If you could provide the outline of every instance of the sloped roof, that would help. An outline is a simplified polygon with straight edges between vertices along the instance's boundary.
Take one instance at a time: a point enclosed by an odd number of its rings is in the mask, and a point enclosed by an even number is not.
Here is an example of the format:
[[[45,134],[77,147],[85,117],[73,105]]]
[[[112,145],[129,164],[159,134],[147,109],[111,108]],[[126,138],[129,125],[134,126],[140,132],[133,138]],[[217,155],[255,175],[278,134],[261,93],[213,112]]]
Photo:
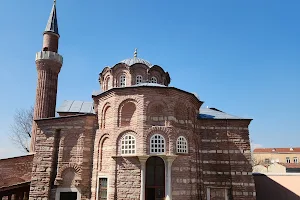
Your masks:
[[[62,112],[69,113],[94,113],[93,106],[93,102],[78,101],[72,100],[65,100],[62,104],[57,110],[58,113],[64,113]]]
[[[57,110],[58,113],[94,113],[93,104],[92,102],[77,101],[71,100],[65,100],[62,104]],[[200,111],[199,118],[206,119],[244,119],[239,117],[225,113],[214,108],[200,108]],[[130,87],[148,86],[167,87],[162,85],[153,83],[143,83],[141,84],[132,86]]]
[[[18,185],[24,183],[29,182],[31,181],[31,177],[32,165],[34,155],[25,155],[27,156],[22,156],[10,158],[2,159],[0,161],[0,189],[5,188],[12,186]]]
[[[243,118],[229,114],[214,108],[200,108],[200,111],[199,118],[204,119],[245,119]]]
[[[278,163],[286,167],[287,168],[294,168],[292,169],[300,168],[300,163]]]
[[[293,148],[257,148],[252,151],[255,153],[300,153],[300,147],[297,147]]]

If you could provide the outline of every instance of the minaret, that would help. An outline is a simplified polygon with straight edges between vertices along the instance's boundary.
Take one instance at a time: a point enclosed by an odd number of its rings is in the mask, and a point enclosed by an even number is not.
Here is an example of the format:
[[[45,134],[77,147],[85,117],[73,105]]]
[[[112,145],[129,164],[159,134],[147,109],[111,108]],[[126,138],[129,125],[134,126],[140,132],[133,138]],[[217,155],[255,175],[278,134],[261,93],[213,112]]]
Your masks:
[[[44,118],[55,117],[56,101],[57,93],[58,75],[62,66],[63,62],[62,56],[58,54],[58,47],[59,37],[56,10],[56,0],[54,0],[53,6],[50,15],[46,28],[43,34],[43,44],[42,51],[36,53],[36,59],[35,59],[37,70],[38,76],[36,92],[36,98],[34,110],[34,120]],[[32,133],[30,151],[33,152],[35,151],[36,132],[36,123],[33,121]]]

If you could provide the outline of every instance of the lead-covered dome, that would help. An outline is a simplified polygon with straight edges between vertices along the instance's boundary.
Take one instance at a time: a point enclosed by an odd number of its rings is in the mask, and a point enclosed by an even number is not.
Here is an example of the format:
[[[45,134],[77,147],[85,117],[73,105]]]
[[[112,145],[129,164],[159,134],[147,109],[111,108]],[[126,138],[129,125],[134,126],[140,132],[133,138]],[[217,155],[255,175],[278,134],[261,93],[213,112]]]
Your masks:
[[[139,64],[144,64],[148,66],[148,67],[152,67],[153,65],[149,62],[148,61],[141,58],[135,57],[131,58],[130,58],[120,61],[120,63],[123,63],[129,66],[131,66],[138,63]]]

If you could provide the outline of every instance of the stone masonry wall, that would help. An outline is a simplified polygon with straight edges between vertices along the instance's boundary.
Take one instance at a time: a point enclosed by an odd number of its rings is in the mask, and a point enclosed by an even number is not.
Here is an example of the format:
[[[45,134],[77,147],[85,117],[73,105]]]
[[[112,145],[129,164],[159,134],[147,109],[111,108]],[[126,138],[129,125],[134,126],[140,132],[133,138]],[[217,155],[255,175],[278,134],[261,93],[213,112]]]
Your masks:
[[[127,88],[121,89],[116,92],[108,92],[100,98],[94,99],[101,128],[96,132],[95,144],[92,186],[92,200],[96,199],[97,195],[97,182],[99,177],[107,177],[109,186],[108,193],[109,199],[139,199],[140,191],[140,163],[137,157],[120,156],[120,140],[125,134],[129,133],[135,136],[136,140],[136,155],[149,155],[150,151],[149,146],[150,138],[153,134],[158,133],[163,135],[166,141],[166,154],[176,155],[175,143],[178,137],[183,136],[191,142],[190,133],[192,120],[186,120],[191,118],[188,114],[195,116],[200,105],[194,96],[174,89],[170,90],[160,88],[156,89],[152,88]],[[189,172],[194,168],[188,167],[190,155],[182,155],[183,160],[178,159],[179,163],[184,162],[187,167],[176,168],[176,159],[174,162],[176,171],[178,169],[179,176],[185,177],[187,173],[191,174],[191,181],[194,174]],[[179,181],[175,189],[178,189],[182,184],[182,180],[179,178],[172,181]],[[129,112],[124,113],[123,108],[130,104]],[[152,126],[154,122],[159,122],[162,126]],[[191,191],[190,182],[186,183],[189,191]],[[124,116],[127,123],[121,123]],[[180,99],[180,101],[174,101],[175,97]],[[181,198],[183,194],[179,194],[177,199]],[[131,109],[134,103],[135,108]],[[181,115],[177,114],[181,111]],[[178,125],[178,128],[173,127]],[[173,109],[179,109],[179,111]]]
[[[201,136],[200,151],[199,149],[201,159],[202,179],[204,193],[206,193],[208,188],[214,189],[215,188],[225,188],[228,190],[228,194],[232,193],[233,200],[245,199],[249,200],[255,199],[255,191],[252,173],[250,148],[249,133],[248,126],[251,120],[199,120],[198,127],[198,131]]]
[[[246,199],[255,199],[255,190],[251,172],[249,132],[248,127],[251,120],[226,120],[200,119],[196,118],[201,103],[192,95],[173,88],[161,88],[143,87],[139,88],[123,88],[115,89],[95,98],[95,106],[100,124],[106,124],[97,130],[94,148],[92,188],[92,199],[96,200],[97,181],[100,176],[109,178],[108,199],[139,199],[140,188],[140,163],[137,157],[121,156],[120,151],[120,139],[129,132],[135,136],[137,146],[136,155],[146,155],[151,156],[150,149],[150,137],[154,134],[159,133],[165,138],[166,146],[165,155],[177,155],[172,166],[172,195],[174,200],[187,199],[206,199],[210,192],[211,200],[217,199],[221,196],[231,196],[233,200]],[[184,136],[188,142],[188,154],[180,154],[176,152],[176,141],[179,136]],[[129,112],[123,113],[122,109],[127,102],[131,104]],[[123,116],[127,123],[121,123]]]
[[[92,162],[93,146],[95,133],[96,119],[94,115],[81,115],[77,116],[73,116],[40,120],[36,121],[38,126],[37,133],[36,153],[33,161],[32,178],[30,192],[30,199],[55,199],[56,188],[63,187],[75,187],[81,191],[81,199],[90,199],[90,194],[91,172]],[[67,143],[63,143],[66,138],[69,138]],[[70,175],[74,172],[74,176]],[[73,180],[66,180],[71,178]]]

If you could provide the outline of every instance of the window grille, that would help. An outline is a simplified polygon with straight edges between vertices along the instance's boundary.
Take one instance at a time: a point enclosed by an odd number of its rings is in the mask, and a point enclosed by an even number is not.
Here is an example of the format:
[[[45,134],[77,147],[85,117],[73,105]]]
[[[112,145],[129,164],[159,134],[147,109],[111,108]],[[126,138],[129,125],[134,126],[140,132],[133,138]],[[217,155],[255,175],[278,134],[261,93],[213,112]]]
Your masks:
[[[107,178],[101,178],[99,179],[99,183],[98,198],[100,200],[107,200]]]
[[[158,134],[153,135],[150,139],[150,153],[154,154],[158,154],[165,153],[165,140],[163,136]]]
[[[126,85],[126,76],[125,75],[121,75],[120,78],[120,87],[125,87]]]
[[[151,77],[151,78],[150,82],[153,83],[157,83],[157,78],[155,77]]]
[[[128,134],[124,136],[121,141],[121,153],[122,155],[126,155],[135,154],[136,152],[136,144],[135,137],[129,134]]]
[[[177,143],[177,153],[188,153],[188,144],[186,139],[184,138],[186,137],[181,136],[179,138],[178,136]]]
[[[137,76],[136,77],[136,84],[138,84],[142,83],[142,77],[143,76],[139,75]]]

